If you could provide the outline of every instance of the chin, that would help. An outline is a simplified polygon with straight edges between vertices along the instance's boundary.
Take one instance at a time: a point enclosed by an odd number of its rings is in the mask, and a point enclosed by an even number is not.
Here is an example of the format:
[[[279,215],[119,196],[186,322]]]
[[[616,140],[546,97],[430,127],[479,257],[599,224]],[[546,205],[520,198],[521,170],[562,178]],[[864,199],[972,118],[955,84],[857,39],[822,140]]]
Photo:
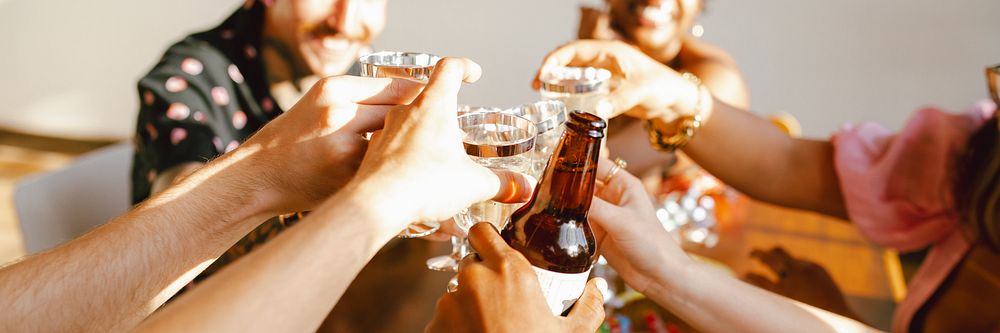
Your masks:
[[[347,51],[332,55],[326,55],[322,56],[314,54],[308,62],[310,68],[314,74],[324,77],[340,75],[346,74],[349,69],[357,60],[356,51]]]

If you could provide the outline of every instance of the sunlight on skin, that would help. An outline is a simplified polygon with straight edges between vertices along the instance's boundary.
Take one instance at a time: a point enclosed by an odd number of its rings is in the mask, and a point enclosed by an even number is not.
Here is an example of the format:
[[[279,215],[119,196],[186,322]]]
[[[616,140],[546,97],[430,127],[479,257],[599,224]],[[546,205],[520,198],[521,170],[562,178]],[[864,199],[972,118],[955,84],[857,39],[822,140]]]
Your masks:
[[[195,277],[203,271],[217,259],[212,259],[202,262],[183,274],[170,284],[159,292],[146,306],[147,310],[151,313],[167,302],[171,298],[183,287],[189,282],[194,280]]]

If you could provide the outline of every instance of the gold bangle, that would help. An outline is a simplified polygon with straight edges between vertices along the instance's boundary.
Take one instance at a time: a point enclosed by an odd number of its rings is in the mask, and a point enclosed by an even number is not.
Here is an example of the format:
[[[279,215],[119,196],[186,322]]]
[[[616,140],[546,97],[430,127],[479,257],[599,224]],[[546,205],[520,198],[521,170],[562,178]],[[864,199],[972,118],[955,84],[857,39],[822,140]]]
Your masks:
[[[704,100],[703,95],[704,85],[698,77],[688,72],[684,72],[681,76],[690,82],[695,84],[697,88],[697,98],[693,114],[679,117],[671,124],[677,124],[672,134],[667,135],[652,119],[647,120],[647,128],[651,145],[658,150],[671,152],[684,147],[693,137],[702,125],[703,121],[702,115]]]

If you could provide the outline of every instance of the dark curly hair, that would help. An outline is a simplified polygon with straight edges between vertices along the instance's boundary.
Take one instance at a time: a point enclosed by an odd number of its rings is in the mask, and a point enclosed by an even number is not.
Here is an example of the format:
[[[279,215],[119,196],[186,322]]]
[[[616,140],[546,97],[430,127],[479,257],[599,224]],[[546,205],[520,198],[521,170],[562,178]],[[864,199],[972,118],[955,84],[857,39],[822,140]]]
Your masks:
[[[957,211],[966,228],[972,235],[974,240],[982,241],[996,251],[1000,251],[1000,138],[998,126],[998,114],[995,115],[989,120],[970,137],[966,150],[958,161],[957,168],[954,195]]]

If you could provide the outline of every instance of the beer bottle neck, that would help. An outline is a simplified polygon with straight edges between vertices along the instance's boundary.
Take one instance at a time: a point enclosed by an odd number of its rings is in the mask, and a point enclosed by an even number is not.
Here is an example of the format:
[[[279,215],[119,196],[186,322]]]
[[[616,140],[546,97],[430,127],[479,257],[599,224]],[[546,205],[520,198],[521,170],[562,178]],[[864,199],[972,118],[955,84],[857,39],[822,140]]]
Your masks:
[[[550,166],[542,177],[538,195],[540,200],[554,213],[564,216],[572,216],[584,223],[591,204],[595,186],[597,167],[601,138],[596,138],[577,131],[573,129],[567,129],[550,162]]]

